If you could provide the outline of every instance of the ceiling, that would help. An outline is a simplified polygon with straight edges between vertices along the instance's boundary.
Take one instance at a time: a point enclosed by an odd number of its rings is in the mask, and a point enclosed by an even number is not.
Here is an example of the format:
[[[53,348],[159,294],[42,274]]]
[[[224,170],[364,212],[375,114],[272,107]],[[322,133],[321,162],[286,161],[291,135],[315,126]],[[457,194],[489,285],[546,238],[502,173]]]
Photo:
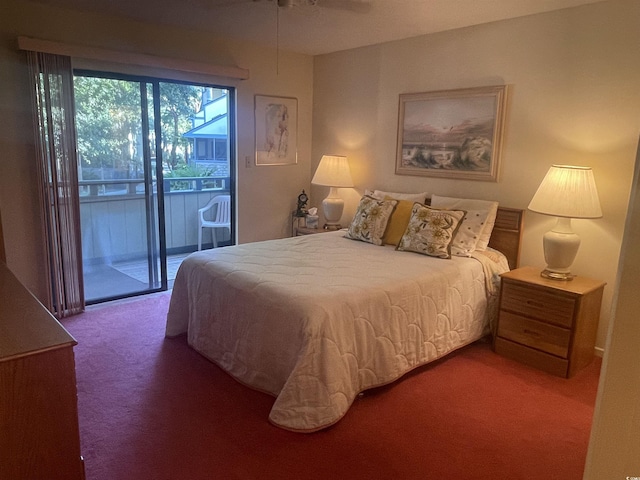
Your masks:
[[[123,16],[144,22],[193,29],[209,34],[254,42],[296,52],[313,55],[322,54],[447,30],[599,2],[604,0],[279,0],[298,4],[290,7],[285,6],[277,7],[277,0],[35,0],[43,3],[80,10]]]

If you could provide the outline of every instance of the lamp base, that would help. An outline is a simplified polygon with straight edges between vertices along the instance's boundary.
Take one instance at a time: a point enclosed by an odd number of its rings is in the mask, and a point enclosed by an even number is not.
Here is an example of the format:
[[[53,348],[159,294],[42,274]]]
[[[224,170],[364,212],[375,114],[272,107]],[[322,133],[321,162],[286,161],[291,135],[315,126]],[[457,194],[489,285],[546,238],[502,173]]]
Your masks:
[[[539,274],[543,277],[549,279],[561,281],[569,281],[573,279],[576,275],[572,274],[569,272],[558,272],[546,269]]]
[[[328,230],[333,229],[337,230],[341,228],[339,222],[342,216],[344,205],[343,199],[339,196],[335,187],[330,187],[330,194],[323,200],[322,204],[324,216],[326,222],[324,228]],[[327,228],[327,226],[336,226],[339,228]]]
[[[577,253],[580,243],[580,237],[571,230],[571,218],[559,217],[556,224],[553,229],[545,233],[543,240],[543,247],[545,260],[547,264],[546,268],[541,272],[541,276],[548,279],[565,281],[570,280],[575,276],[570,273],[570,268]]]

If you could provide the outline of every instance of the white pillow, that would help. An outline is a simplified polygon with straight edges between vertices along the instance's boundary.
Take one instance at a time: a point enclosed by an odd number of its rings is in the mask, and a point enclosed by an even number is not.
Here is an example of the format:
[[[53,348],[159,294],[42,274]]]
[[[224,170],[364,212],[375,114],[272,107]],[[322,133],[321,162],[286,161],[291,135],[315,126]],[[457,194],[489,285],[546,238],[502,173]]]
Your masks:
[[[428,196],[428,192],[416,193],[403,193],[389,192],[378,190],[365,190],[365,195],[371,196],[377,199],[382,200],[386,197],[392,198],[396,200],[407,200],[413,202],[417,202],[423,204]]]
[[[467,255],[476,250],[486,250],[488,246],[489,241],[495,222],[498,206],[498,202],[484,200],[464,199],[434,195],[431,198],[431,206],[438,208],[460,209],[467,211],[467,215],[456,235],[460,235],[460,239],[465,241],[463,243],[454,241],[452,248],[452,253],[460,249],[459,255]],[[476,241],[472,249],[468,252],[470,242],[473,236],[477,237]]]

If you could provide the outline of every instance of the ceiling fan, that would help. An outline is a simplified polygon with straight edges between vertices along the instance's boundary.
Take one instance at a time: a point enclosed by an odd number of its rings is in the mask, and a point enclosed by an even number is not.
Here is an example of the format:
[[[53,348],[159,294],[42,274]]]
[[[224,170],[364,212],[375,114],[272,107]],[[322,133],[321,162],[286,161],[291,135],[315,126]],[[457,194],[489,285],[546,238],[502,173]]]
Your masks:
[[[279,73],[280,29],[280,16],[286,17],[288,21],[293,21],[299,14],[303,16],[325,16],[321,13],[324,9],[329,10],[342,11],[348,14],[352,13],[357,14],[365,14],[371,11],[375,0],[186,0],[189,1],[206,2],[210,8],[241,7],[247,10],[251,4],[266,6],[272,6],[275,12],[276,68],[276,73]],[[290,16],[289,12],[295,12],[294,17]]]

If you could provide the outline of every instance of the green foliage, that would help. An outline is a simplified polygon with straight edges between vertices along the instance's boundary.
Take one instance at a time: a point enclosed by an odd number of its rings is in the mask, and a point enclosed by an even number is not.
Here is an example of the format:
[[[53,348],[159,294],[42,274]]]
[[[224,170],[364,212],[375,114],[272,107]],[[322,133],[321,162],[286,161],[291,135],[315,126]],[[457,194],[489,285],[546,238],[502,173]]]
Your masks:
[[[169,173],[163,175],[168,178],[191,177],[209,176],[210,174],[202,169],[186,165],[182,165],[179,167],[174,169]]]
[[[141,91],[140,84],[136,82],[104,78],[76,76],[74,80],[74,92],[76,108],[76,125],[78,136],[78,150],[82,167],[99,168],[111,168],[128,172],[141,170],[143,155],[142,113]],[[181,135],[191,128],[190,116],[198,110],[201,100],[201,88],[196,86],[160,82],[160,121],[162,136],[162,146],[163,159],[173,169],[185,164],[190,150],[190,141]],[[153,139],[153,98],[151,85],[147,84],[147,90],[151,136]],[[153,153],[156,147],[151,142],[150,148]]]
[[[135,83],[109,79],[86,77],[75,77],[74,82],[74,93],[76,109],[76,125],[78,136],[78,150],[83,165],[96,168],[109,167],[118,169],[127,168],[131,161],[141,160],[143,154],[130,139],[141,138],[141,129],[139,91]]]
[[[210,167],[196,167],[188,165],[182,165],[169,172],[164,174],[165,178],[195,177],[221,176],[226,174],[226,169],[220,166],[214,165]]]
[[[190,165],[182,165],[170,172],[164,174],[164,178],[184,178],[205,177],[220,176],[226,173],[218,166],[214,166],[207,168],[188,166]],[[186,190],[190,190],[192,188],[192,181],[186,181],[175,181],[171,183],[171,191]],[[220,180],[214,179],[202,179],[202,188],[217,188]]]
[[[163,157],[174,170],[180,163],[186,164],[190,145],[190,140],[181,135],[191,128],[190,116],[199,110],[201,99],[201,90],[191,85],[168,83],[160,83],[160,92],[161,125],[163,142]]]

